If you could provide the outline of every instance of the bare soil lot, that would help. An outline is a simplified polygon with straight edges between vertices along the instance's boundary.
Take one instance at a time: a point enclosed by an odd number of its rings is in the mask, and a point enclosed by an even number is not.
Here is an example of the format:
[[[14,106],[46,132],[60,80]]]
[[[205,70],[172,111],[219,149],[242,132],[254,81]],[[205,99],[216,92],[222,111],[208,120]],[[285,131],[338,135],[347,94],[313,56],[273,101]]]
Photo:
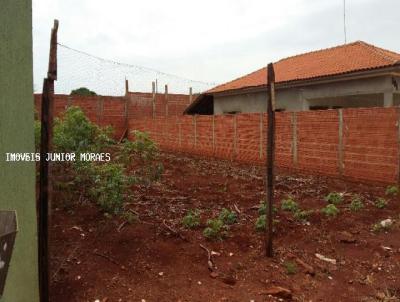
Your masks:
[[[162,153],[162,160],[165,170],[161,181],[149,187],[135,187],[133,199],[128,207],[140,215],[137,222],[125,224],[122,218],[107,218],[92,204],[84,200],[74,200],[69,204],[57,203],[58,197],[54,195],[51,223],[51,301],[99,301],[103,302],[124,301],[182,301],[287,301],[400,301],[400,201],[397,196],[385,196],[386,186],[362,184],[324,177],[296,175],[280,172],[276,184],[276,191],[275,258],[269,259],[264,256],[264,232],[257,232],[254,225],[259,214],[257,207],[264,196],[264,169],[225,161],[212,160]],[[230,227],[228,237],[223,240],[208,240],[202,235],[207,219],[217,216],[223,207],[237,211],[238,221]],[[281,209],[281,199],[292,196],[303,210],[314,210],[305,223],[295,219],[292,213]],[[341,213],[330,219],[318,210],[326,206],[325,196],[331,192],[342,192],[344,200],[338,207]],[[190,230],[183,228],[182,219],[189,209],[201,209],[201,226]],[[349,204],[356,193],[362,197],[365,207],[356,212],[350,210]],[[212,275],[208,268],[206,251],[199,244],[216,253],[212,258],[216,269]],[[386,230],[372,231],[372,225],[391,218],[393,224]],[[277,286],[290,290],[291,294],[274,296],[268,295],[268,290]],[[387,206],[381,210],[374,204],[379,197],[386,198]],[[317,258],[316,254],[336,260],[336,264]]]

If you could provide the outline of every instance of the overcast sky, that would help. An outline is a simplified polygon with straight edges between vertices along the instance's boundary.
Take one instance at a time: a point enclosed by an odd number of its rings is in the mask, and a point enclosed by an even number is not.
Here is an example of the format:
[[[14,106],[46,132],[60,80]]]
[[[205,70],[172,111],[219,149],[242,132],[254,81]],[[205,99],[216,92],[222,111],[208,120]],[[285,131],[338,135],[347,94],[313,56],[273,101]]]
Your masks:
[[[116,61],[152,68],[191,79],[209,82],[223,83],[267,65],[268,62],[304,52],[344,44],[343,21],[343,0],[281,0],[277,1],[255,0],[171,0],[167,1],[107,0],[33,0],[33,41],[35,85],[39,85],[47,69],[49,37],[54,18],[60,19],[59,42],[79,50]],[[400,0],[347,0],[347,42],[362,40],[400,53],[399,22]]]

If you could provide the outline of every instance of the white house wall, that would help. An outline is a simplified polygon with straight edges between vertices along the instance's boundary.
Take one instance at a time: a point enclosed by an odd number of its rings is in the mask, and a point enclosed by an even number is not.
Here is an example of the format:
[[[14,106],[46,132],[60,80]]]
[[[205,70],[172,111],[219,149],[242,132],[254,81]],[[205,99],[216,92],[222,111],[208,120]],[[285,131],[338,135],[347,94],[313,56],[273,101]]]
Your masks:
[[[380,77],[351,80],[300,87],[281,89],[277,89],[276,94],[276,105],[277,109],[293,111],[299,111],[308,110],[310,106],[320,106],[359,107],[367,107],[384,106],[386,99],[388,105],[392,105],[396,102],[400,102],[398,99],[398,94],[393,85],[391,76],[382,76]],[[232,112],[240,112],[244,113],[259,112],[265,112],[267,108],[267,95],[266,91],[223,96],[214,95],[214,114],[220,114]],[[397,81],[400,86],[400,78],[396,78]]]

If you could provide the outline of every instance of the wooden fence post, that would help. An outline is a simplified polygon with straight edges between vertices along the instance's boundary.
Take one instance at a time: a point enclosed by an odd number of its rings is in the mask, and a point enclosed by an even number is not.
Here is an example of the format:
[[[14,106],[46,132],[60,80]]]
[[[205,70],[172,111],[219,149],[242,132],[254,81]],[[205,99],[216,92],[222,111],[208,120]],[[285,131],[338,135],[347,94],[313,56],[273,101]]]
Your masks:
[[[267,108],[268,116],[267,143],[267,155],[266,166],[267,164],[266,185],[267,208],[266,219],[266,255],[269,257],[273,257],[273,209],[274,187],[274,162],[275,140],[275,75],[273,65],[271,62],[268,66],[268,75],[267,79],[268,87],[268,104]]]
[[[41,116],[41,133],[40,152],[41,154],[40,167],[38,209],[38,251],[39,273],[39,284],[40,302],[49,302],[49,246],[48,242],[49,238],[48,234],[49,222],[49,204],[51,200],[52,185],[51,176],[51,163],[46,160],[47,154],[52,151],[53,118],[54,110],[54,81],[57,80],[57,44],[58,20],[54,20],[54,25],[51,32],[50,47],[49,61],[47,77],[44,81],[43,86]]]
[[[129,92],[129,84],[128,79],[125,79],[125,96],[127,96]]]
[[[190,87],[189,90],[189,104],[193,103],[192,102],[192,96],[193,98],[192,91],[192,87]]]

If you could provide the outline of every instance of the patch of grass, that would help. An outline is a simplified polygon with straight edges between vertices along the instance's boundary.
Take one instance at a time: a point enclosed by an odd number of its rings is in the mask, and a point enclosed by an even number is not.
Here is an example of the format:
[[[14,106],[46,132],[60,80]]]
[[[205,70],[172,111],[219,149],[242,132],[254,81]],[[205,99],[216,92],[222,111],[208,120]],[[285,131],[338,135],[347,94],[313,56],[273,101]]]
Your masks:
[[[295,263],[291,261],[287,261],[282,265],[284,265],[286,272],[288,275],[292,275],[296,274],[298,269],[297,270],[297,266],[296,263]]]
[[[204,229],[203,234],[207,239],[221,239],[226,236],[227,236],[228,226],[226,226],[222,220],[218,218],[213,218],[215,219],[209,219],[207,222],[207,227]]]
[[[340,212],[338,208],[333,204],[328,204],[327,206],[322,209],[321,208],[321,212],[325,214],[328,217],[336,217],[339,213]]]
[[[387,205],[387,201],[383,198],[378,198],[375,202],[374,204],[376,208],[377,207],[379,209],[384,209]]]
[[[385,194],[388,196],[397,196],[399,192],[399,187],[394,185],[390,186],[389,185],[386,189]]]
[[[350,204],[350,210],[354,212],[356,212],[364,208],[364,204],[361,197],[362,196],[356,195],[352,198],[352,200]]]
[[[289,196],[289,197],[283,200],[282,199],[281,208],[282,210],[287,211],[293,212],[293,213],[299,210],[299,207],[297,203],[293,198]]]
[[[188,229],[192,229],[198,227],[200,224],[200,211],[197,209],[193,210],[189,210],[185,216],[183,217],[182,222],[183,226]]]
[[[237,214],[233,211],[231,211],[225,208],[223,208],[220,213],[219,218],[221,220],[226,224],[230,225],[236,223],[237,221]]]
[[[324,197],[325,201],[329,203],[334,205],[338,205],[342,203],[343,201],[343,194],[336,192],[331,192],[326,196]]]

